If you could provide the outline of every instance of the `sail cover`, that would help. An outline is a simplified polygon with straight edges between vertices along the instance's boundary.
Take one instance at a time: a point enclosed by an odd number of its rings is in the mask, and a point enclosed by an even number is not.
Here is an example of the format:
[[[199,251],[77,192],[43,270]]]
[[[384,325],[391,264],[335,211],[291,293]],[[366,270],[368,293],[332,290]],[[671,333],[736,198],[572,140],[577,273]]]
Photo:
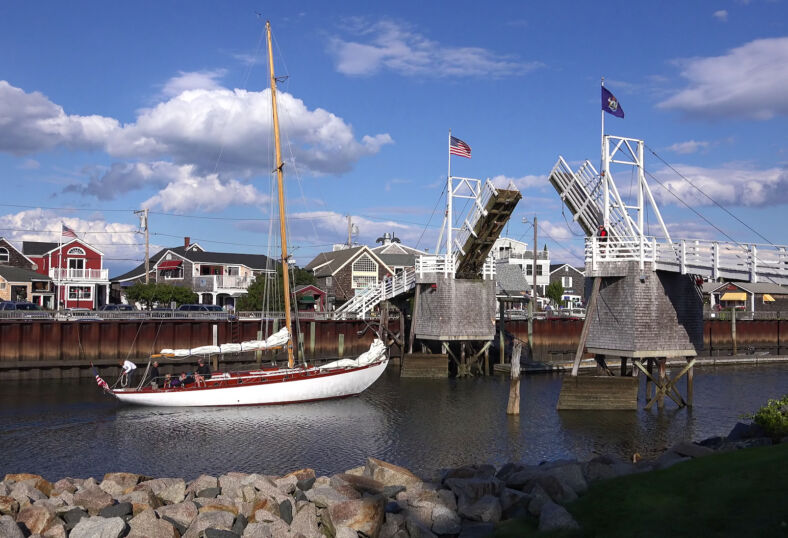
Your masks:
[[[283,328],[270,336],[265,340],[259,340],[245,341],[241,343],[229,343],[218,346],[209,345],[188,349],[161,349],[161,355],[171,355],[178,358],[196,355],[202,355],[226,353],[234,353],[244,351],[252,351],[272,349],[284,346],[290,338],[290,334],[288,328]]]

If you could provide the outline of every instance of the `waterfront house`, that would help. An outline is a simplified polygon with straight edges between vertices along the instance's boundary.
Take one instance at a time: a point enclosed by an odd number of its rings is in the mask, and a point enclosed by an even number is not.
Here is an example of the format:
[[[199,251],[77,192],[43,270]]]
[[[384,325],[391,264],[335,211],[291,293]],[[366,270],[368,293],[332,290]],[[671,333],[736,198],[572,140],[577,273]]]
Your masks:
[[[326,292],[311,284],[307,285],[299,285],[294,288],[294,292],[298,310],[303,311],[325,312],[326,308]]]
[[[499,237],[494,243],[490,253],[500,267],[500,263],[518,266],[529,284],[533,284],[533,275],[536,270],[536,284],[538,296],[544,296],[545,290],[550,281],[549,271],[550,267],[549,253],[545,244],[544,249],[536,253],[536,263],[534,263],[534,255],[533,250],[529,250],[527,243],[506,237]]]
[[[0,237],[0,267],[5,266],[17,267],[20,268],[35,271],[37,266],[35,262],[26,256],[19,250],[8,240],[4,237]]]
[[[185,237],[183,246],[162,249],[149,259],[150,270],[148,281],[186,287],[197,293],[200,304],[214,304],[234,309],[237,298],[245,294],[247,289],[257,276],[261,274],[275,275],[278,262],[264,255],[207,251],[197,243],[191,243],[190,237]],[[112,278],[113,302],[120,302],[124,300],[122,289],[135,283],[145,281],[145,263],[126,273]]]
[[[550,283],[559,282],[562,286],[564,291],[562,297],[568,307],[578,307],[583,305],[585,301],[585,277],[584,270],[572,266],[568,264],[554,264],[550,266],[550,272],[549,279]]]
[[[0,301],[28,301],[51,308],[54,303],[54,292],[50,278],[35,271],[27,269],[5,265],[0,265]]]
[[[496,265],[496,273],[495,277],[496,287],[496,297],[499,302],[499,307],[510,314],[514,311],[521,312],[525,310],[529,300],[531,287],[522,271],[518,266],[499,261]]]
[[[109,287],[108,270],[103,267],[104,254],[99,250],[82,239],[72,238],[61,243],[53,242],[23,241],[22,246],[22,254],[36,265],[35,271],[49,278],[54,286],[55,299],[49,304],[50,292],[33,290],[32,299],[45,308],[55,308],[59,305],[66,308],[86,308],[95,309],[107,303],[109,295]]]
[[[395,274],[395,269],[389,266],[374,252],[368,246],[358,246],[349,248],[340,248],[331,252],[324,252],[319,254],[303,268],[312,272],[316,280],[316,286],[326,293],[328,309],[333,310],[354,296],[357,290],[376,285],[386,276]]]
[[[386,232],[375,241],[381,245],[370,249],[373,253],[389,267],[393,270],[393,275],[397,275],[409,268],[415,268],[416,257],[427,254],[427,252],[401,244],[401,241],[392,234]]]
[[[704,302],[709,305],[712,312],[734,308],[738,311],[742,311],[750,314],[756,312],[788,312],[788,287],[772,283],[728,282],[704,282],[703,286]]]

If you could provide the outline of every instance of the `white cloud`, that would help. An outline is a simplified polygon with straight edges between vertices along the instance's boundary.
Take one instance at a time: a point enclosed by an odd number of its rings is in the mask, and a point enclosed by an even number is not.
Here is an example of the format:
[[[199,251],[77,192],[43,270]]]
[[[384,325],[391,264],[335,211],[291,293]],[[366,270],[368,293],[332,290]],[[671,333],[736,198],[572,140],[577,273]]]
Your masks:
[[[26,159],[17,167],[21,169],[32,170],[39,169],[41,165],[40,164],[39,162],[33,159]]]
[[[690,154],[709,147],[712,143],[705,141],[699,141],[692,140],[684,142],[677,142],[666,148],[669,151],[680,154]]]
[[[119,157],[157,159],[168,157],[180,164],[197,164],[201,169],[213,171],[217,168],[249,174],[272,170],[272,135],[270,91],[252,92],[241,90],[217,89],[213,90],[189,90],[140,114],[135,123],[126,126],[111,138],[107,149],[111,155]],[[361,143],[355,139],[351,126],[335,115],[321,108],[309,110],[301,99],[280,91],[277,95],[285,156],[292,153],[300,170],[316,174],[334,174],[349,171],[358,159],[378,152],[383,145],[394,142],[388,134],[363,137]]]
[[[519,190],[523,190],[531,188],[543,188],[549,185],[549,183],[547,175],[527,175],[520,177],[513,177],[502,175],[497,175],[491,179],[492,183],[497,187],[502,188],[507,188],[512,182]]]
[[[71,149],[96,149],[101,147],[108,136],[119,128],[118,120],[96,115],[87,116],[67,115],[63,109],[38,92],[27,93],[21,89],[10,85],[6,80],[0,80],[0,151],[17,155],[22,155],[50,149],[61,146]]]
[[[521,75],[542,66],[540,62],[523,62],[510,55],[501,55],[479,47],[449,47],[428,39],[407,25],[388,20],[371,23],[360,17],[352,20],[348,26],[360,38],[365,38],[365,42],[344,40],[338,37],[331,38],[329,51],[334,57],[337,71],[347,75],[370,75],[385,69],[407,76],[454,77],[499,77]]]
[[[211,212],[223,210],[229,206],[242,205],[261,206],[269,200],[268,196],[260,192],[252,185],[243,183],[235,179],[221,181],[216,173],[202,176],[196,174],[193,166],[186,165],[175,168],[176,177],[155,195],[142,203],[140,207],[154,208],[158,207],[165,211],[183,212],[204,211]]]
[[[218,81],[226,74],[226,70],[221,69],[211,71],[185,72],[181,71],[177,76],[173,77],[166,82],[161,93],[166,97],[174,97],[181,94],[185,91],[198,89],[207,90],[214,90],[222,88]]]
[[[673,167],[707,195],[717,202],[726,205],[761,207],[788,203],[788,168],[755,169],[740,165],[733,164],[719,168],[704,168],[695,166],[677,165]],[[659,186],[651,188],[659,204],[679,204],[676,196],[691,206],[703,206],[713,204],[710,200],[669,169],[662,169],[654,174],[670,192]]]
[[[718,10],[714,12],[712,16],[719,21],[723,22],[727,22],[728,16],[728,12],[725,10]]]
[[[713,118],[720,117],[740,117],[761,120],[769,119],[775,116],[788,114],[788,93],[785,89],[788,85],[788,37],[755,40],[732,50],[723,56],[685,59],[677,62],[682,68],[681,74],[688,82],[688,86],[657,105],[662,108],[681,110],[688,115]]]
[[[73,192],[84,195],[94,196],[100,200],[112,200],[131,191],[140,189],[148,186],[163,187],[180,176],[184,169],[189,169],[187,165],[178,166],[165,161],[160,161],[149,163],[113,163],[108,169],[103,167],[86,170],[90,176],[88,183],[76,183],[68,185],[63,192]]]
[[[52,210],[33,209],[0,216],[0,235],[10,239],[21,250],[21,241],[37,241],[56,242],[60,241],[61,222],[77,232],[78,237],[91,244],[104,253],[106,262],[117,261],[133,262],[142,259],[144,248],[135,225],[106,221],[102,219],[84,219],[76,217],[66,217]]]
[[[121,127],[116,119],[97,116],[66,115],[63,109],[38,92],[28,93],[0,80],[0,152],[22,155],[61,147],[72,149],[103,149],[115,158],[154,160],[171,160],[176,164],[195,164],[204,172],[224,171],[238,175],[267,174],[272,168],[272,135],[270,91],[253,92],[216,87],[217,72],[205,72],[200,74],[183,74],[167,83],[168,92],[191,86],[213,86],[206,89],[189,89],[151,108],[140,111],[136,121]],[[292,155],[301,172],[315,174],[339,174],[350,170],[360,158],[377,153],[384,145],[394,143],[389,134],[366,135],[357,141],[350,125],[341,118],[321,108],[309,109],[303,101],[285,92],[279,92],[278,100],[285,156]]]

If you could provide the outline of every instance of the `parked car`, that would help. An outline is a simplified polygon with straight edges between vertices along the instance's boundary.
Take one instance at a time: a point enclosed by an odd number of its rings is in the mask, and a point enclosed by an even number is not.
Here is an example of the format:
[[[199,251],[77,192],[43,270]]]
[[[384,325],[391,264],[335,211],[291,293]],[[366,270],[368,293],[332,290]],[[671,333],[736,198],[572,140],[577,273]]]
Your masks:
[[[4,312],[7,316],[19,318],[45,318],[43,319],[51,318],[51,314],[44,311],[39,305],[25,301],[4,301],[0,303],[0,311]]]
[[[43,309],[38,305],[30,302],[22,301],[5,301],[0,303],[0,310],[6,311],[11,310],[41,311]]]
[[[102,306],[97,310],[102,311],[136,311],[136,309],[133,305],[125,304],[107,304]]]
[[[177,310],[180,311],[208,312],[225,312],[220,306],[216,305],[194,304],[184,304],[179,306]]]

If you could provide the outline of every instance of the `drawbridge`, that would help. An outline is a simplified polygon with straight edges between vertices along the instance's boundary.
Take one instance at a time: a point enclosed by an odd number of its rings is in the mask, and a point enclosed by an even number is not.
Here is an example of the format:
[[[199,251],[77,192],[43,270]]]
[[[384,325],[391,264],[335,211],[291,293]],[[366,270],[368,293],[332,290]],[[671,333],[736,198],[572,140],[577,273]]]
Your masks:
[[[339,307],[335,312],[339,316],[346,315],[365,316],[380,303],[412,292],[418,281],[436,274],[451,278],[491,280],[495,274],[495,265],[490,255],[493,244],[500,234],[522,196],[519,191],[512,183],[505,189],[496,188],[491,181],[468,178],[450,177],[450,194],[447,198],[447,211],[438,242],[441,246],[445,231],[447,252],[441,255],[421,256],[416,259],[416,266],[392,277],[384,279],[378,284],[357,291],[354,297]],[[454,219],[455,204],[464,201],[466,206],[457,219]]]
[[[559,157],[549,176],[549,180],[587,237],[585,247],[586,270],[591,277],[602,270],[603,264],[614,262],[637,262],[641,271],[647,265],[656,270],[696,275],[706,278],[788,284],[788,245],[748,244],[700,239],[673,239],[669,233],[645,177],[642,140],[606,135],[603,151],[606,158],[605,170],[600,174],[588,160],[573,171],[563,157]],[[617,186],[609,169],[610,164],[628,165],[636,169],[638,179],[634,201],[625,200]],[[644,226],[644,216],[648,207],[657,218],[660,234],[650,236]],[[604,225],[609,235],[603,239],[596,234],[600,225]]]

